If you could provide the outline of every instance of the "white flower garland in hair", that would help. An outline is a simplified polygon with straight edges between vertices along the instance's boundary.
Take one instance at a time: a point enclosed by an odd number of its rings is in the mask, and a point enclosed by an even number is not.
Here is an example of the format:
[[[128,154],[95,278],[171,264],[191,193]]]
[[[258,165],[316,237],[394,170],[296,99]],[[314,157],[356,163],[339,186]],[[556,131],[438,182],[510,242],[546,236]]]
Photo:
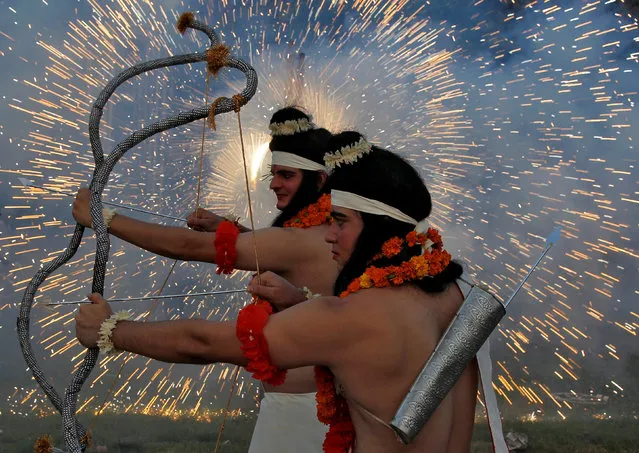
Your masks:
[[[355,162],[362,156],[372,151],[372,145],[363,138],[359,138],[361,139],[355,144],[343,147],[334,153],[327,153],[324,157],[324,161],[327,168],[331,170],[343,164],[350,164]]]
[[[288,120],[281,123],[273,123],[269,125],[269,127],[272,136],[294,135],[294,134],[308,131],[314,128],[313,124],[307,119],[302,118],[295,120]]]

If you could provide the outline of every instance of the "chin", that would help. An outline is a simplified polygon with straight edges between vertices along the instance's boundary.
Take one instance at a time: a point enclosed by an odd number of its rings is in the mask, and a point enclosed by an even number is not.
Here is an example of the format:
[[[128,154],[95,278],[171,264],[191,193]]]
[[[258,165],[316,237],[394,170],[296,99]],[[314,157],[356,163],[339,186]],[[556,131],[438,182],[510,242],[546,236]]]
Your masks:
[[[289,203],[289,201],[288,197],[282,200],[277,200],[276,204],[276,208],[279,210],[284,210],[282,209],[286,208]]]

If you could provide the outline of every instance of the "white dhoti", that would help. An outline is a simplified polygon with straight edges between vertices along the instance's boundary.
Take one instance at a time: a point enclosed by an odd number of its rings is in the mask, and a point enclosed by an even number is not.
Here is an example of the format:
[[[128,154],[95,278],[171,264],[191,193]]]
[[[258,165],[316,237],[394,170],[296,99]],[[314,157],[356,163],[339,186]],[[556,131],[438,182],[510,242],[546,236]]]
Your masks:
[[[321,453],[323,443],[328,427],[317,420],[315,393],[292,394],[273,392],[265,392],[262,400],[255,428],[252,437],[248,453],[295,453],[300,452]]]

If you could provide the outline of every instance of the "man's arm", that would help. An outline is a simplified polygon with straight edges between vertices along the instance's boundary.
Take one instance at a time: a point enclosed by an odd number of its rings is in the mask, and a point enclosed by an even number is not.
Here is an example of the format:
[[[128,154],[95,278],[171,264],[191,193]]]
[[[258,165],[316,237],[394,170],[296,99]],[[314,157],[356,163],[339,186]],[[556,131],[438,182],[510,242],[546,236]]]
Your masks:
[[[318,298],[271,316],[264,330],[273,364],[283,370],[308,365],[339,365],[355,355],[354,348],[365,344],[377,351],[375,345],[385,336],[378,330],[378,323],[373,323],[362,314],[367,302],[357,294],[345,299],[331,298]],[[240,349],[241,342],[236,338],[236,321],[218,322],[193,319],[185,320],[146,323],[122,321],[117,323],[112,336],[112,341],[116,349],[124,350],[167,362],[201,364],[223,362],[246,366],[247,362]],[[76,335],[83,345],[91,348],[96,345],[101,324],[113,311],[100,295],[95,294],[90,296],[92,304],[81,307],[76,318]]]
[[[191,261],[215,262],[216,257],[214,244],[215,234],[195,231],[185,228],[164,226],[134,219],[117,213],[112,219],[109,228],[109,233],[123,240],[153,253],[170,258]]]
[[[109,233],[150,252],[175,259],[190,261],[215,262],[216,252],[214,244],[215,233],[193,231],[187,228],[162,226],[134,219],[118,213],[112,219],[109,226]],[[237,259],[235,267],[244,270],[256,270],[255,249],[256,248],[260,265],[262,269],[280,273],[305,265],[308,260],[316,258],[321,250],[317,244],[310,243],[301,231],[296,229],[266,228],[255,232],[241,233],[236,242]],[[74,218],[83,225],[90,227],[91,223],[87,188],[78,193],[73,209]],[[255,234],[256,247],[253,245],[253,234]]]
[[[204,209],[200,208],[186,217],[188,227],[196,231],[211,232],[215,232],[221,223],[229,219]],[[251,229],[239,224],[237,225],[240,231],[241,232],[249,232]]]
[[[118,322],[112,332],[111,341],[116,349],[128,351],[166,362],[201,364],[217,362],[223,362],[246,365],[240,349],[240,343],[236,336],[235,322],[213,322],[197,319],[157,322],[136,322],[122,321]],[[114,313],[110,306],[101,295],[95,293],[88,296],[91,304],[81,306],[75,318],[76,335],[81,344],[87,347],[96,347],[103,322]]]
[[[380,340],[386,337],[386,332],[382,331],[384,323],[375,322],[372,317],[378,316],[367,311],[369,301],[364,294],[354,294],[342,299],[335,297],[325,297],[315,298],[277,313],[270,318],[263,331],[268,342],[270,356],[274,364],[281,369],[288,369],[312,365],[339,366],[360,355],[362,345],[375,350],[382,348]]]
[[[112,338],[115,348],[128,351],[158,360],[171,363],[205,364],[219,362],[231,363],[244,366],[249,362],[243,357],[240,347],[240,343],[236,336],[235,322],[213,322],[196,319],[159,322],[132,322],[122,321],[117,324]]]

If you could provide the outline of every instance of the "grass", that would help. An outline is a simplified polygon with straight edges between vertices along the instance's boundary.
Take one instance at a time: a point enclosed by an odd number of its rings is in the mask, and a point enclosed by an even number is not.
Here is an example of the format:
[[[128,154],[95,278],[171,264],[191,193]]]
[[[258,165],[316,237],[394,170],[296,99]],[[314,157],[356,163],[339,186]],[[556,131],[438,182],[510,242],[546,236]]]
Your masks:
[[[94,448],[89,449],[86,453],[94,453],[98,451],[95,446],[106,446],[109,453],[210,453],[214,451],[218,433],[219,423],[215,420],[209,423],[188,419],[172,420],[167,418],[136,415],[104,415],[99,418],[94,431]],[[504,422],[504,432],[515,431],[527,434],[529,439],[528,453],[639,453],[639,421],[632,419],[627,420],[541,421],[533,423],[515,422]],[[5,416],[0,416],[0,453],[31,453],[36,439],[43,434],[51,434],[56,447],[62,447],[59,416],[42,419]],[[238,453],[247,451],[254,422],[254,417],[228,419],[222,438],[219,453]],[[471,453],[492,453],[492,448],[486,424],[477,424]]]
[[[531,423],[505,421],[503,425],[504,433],[511,431],[528,434],[529,446],[525,453],[639,453],[639,421],[635,419],[613,420],[591,420],[542,421]],[[485,424],[476,425],[473,441],[472,453],[493,453],[489,432]]]

